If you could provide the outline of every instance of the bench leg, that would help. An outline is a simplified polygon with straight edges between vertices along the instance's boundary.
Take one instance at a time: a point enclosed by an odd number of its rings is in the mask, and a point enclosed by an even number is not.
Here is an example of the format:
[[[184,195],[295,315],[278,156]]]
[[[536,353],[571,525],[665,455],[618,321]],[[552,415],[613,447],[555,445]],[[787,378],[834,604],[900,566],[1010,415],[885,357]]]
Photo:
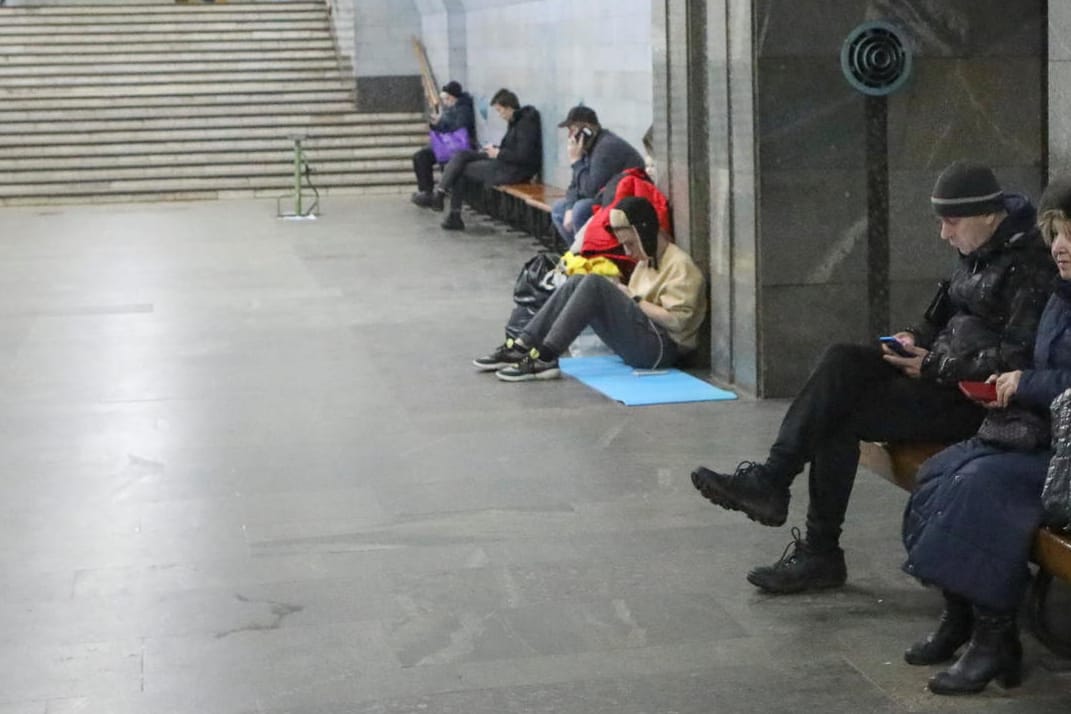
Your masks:
[[[1050,659],[1042,663],[1045,668],[1054,671],[1071,671],[1071,643],[1060,639],[1052,630],[1047,611],[1048,598],[1053,579],[1052,574],[1039,570],[1033,580],[1028,598],[1028,613],[1029,627],[1035,638],[1061,659]]]

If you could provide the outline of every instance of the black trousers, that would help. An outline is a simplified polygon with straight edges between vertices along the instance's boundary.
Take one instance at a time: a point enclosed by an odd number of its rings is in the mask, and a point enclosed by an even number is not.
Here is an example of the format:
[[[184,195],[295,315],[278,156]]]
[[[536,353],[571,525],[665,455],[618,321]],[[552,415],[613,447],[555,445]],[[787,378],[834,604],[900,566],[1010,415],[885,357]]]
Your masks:
[[[468,185],[472,184],[493,186],[521,182],[533,175],[526,169],[495,159],[488,158],[481,152],[468,150],[456,153],[445,166],[440,181],[440,189],[450,193],[450,211],[455,212],[460,211]]]
[[[430,146],[427,146],[414,153],[412,159],[414,172],[416,176],[418,191],[430,193],[434,187],[434,167],[436,162],[434,153]]]
[[[837,547],[858,466],[860,440],[875,441],[919,440],[956,442],[974,435],[986,411],[963,396],[956,387],[910,378],[884,361],[879,346],[840,344],[829,347],[786,413],[767,465],[790,482],[809,461],[809,504],[807,516],[807,541],[818,547]]]

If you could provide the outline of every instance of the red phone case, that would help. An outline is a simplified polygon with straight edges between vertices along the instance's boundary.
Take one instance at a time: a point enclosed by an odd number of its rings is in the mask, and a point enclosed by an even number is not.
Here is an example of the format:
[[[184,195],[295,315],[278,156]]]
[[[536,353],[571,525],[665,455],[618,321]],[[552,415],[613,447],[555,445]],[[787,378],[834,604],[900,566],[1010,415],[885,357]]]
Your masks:
[[[961,391],[969,398],[978,401],[991,402],[996,400],[996,384],[977,381],[960,381],[958,385]]]

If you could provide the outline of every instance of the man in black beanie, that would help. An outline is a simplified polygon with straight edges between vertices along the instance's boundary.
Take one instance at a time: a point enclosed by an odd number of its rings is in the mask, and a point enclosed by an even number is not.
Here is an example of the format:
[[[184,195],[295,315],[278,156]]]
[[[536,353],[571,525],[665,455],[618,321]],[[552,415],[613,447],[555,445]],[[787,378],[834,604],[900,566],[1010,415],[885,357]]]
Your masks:
[[[794,545],[773,565],[754,568],[747,580],[767,592],[786,593],[842,586],[847,576],[839,539],[859,460],[859,440],[955,442],[974,435],[985,410],[958,391],[958,380],[985,380],[992,374],[1030,367],[1035,330],[1056,276],[1052,261],[1035,225],[1035,209],[1024,195],[1004,193],[990,168],[958,161],[940,173],[930,199],[940,224],[940,237],[958,250],[956,266],[917,325],[895,335],[901,356],[885,345],[838,344],[829,347],[786,413],[777,438],[764,463],[744,461],[732,473],[719,473],[700,466],[692,474],[693,483],[705,498],[722,507],[741,511],[764,525],[781,526],[787,518],[791,483],[809,462],[809,502],[803,539],[794,528]]]

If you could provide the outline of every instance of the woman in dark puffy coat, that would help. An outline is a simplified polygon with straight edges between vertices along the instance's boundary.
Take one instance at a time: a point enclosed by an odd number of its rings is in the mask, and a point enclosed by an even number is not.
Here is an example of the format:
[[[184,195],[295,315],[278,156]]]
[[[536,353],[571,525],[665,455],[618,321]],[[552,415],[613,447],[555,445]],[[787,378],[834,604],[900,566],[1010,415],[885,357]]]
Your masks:
[[[1021,682],[1022,652],[1015,616],[1029,582],[1028,560],[1033,536],[1042,518],[1041,494],[1051,453],[1048,449],[1048,423],[1050,402],[1071,386],[1071,181],[1051,185],[1042,198],[1039,224],[1057,266],[1060,278],[1040,320],[1034,351],[1033,368],[993,375],[997,396],[978,436],[943,450],[922,465],[918,487],[909,500],[904,516],[903,537],[908,555],[904,570],[925,583],[942,588],[946,604],[936,630],[906,650],[904,659],[912,665],[930,665],[950,660],[964,643],[968,647],[950,668],[929,680],[929,690],[942,695],[980,692],[993,679],[1010,688]],[[1033,424],[1039,444],[1014,448],[986,425],[1008,423],[1010,414],[1020,416],[1019,425]]]

